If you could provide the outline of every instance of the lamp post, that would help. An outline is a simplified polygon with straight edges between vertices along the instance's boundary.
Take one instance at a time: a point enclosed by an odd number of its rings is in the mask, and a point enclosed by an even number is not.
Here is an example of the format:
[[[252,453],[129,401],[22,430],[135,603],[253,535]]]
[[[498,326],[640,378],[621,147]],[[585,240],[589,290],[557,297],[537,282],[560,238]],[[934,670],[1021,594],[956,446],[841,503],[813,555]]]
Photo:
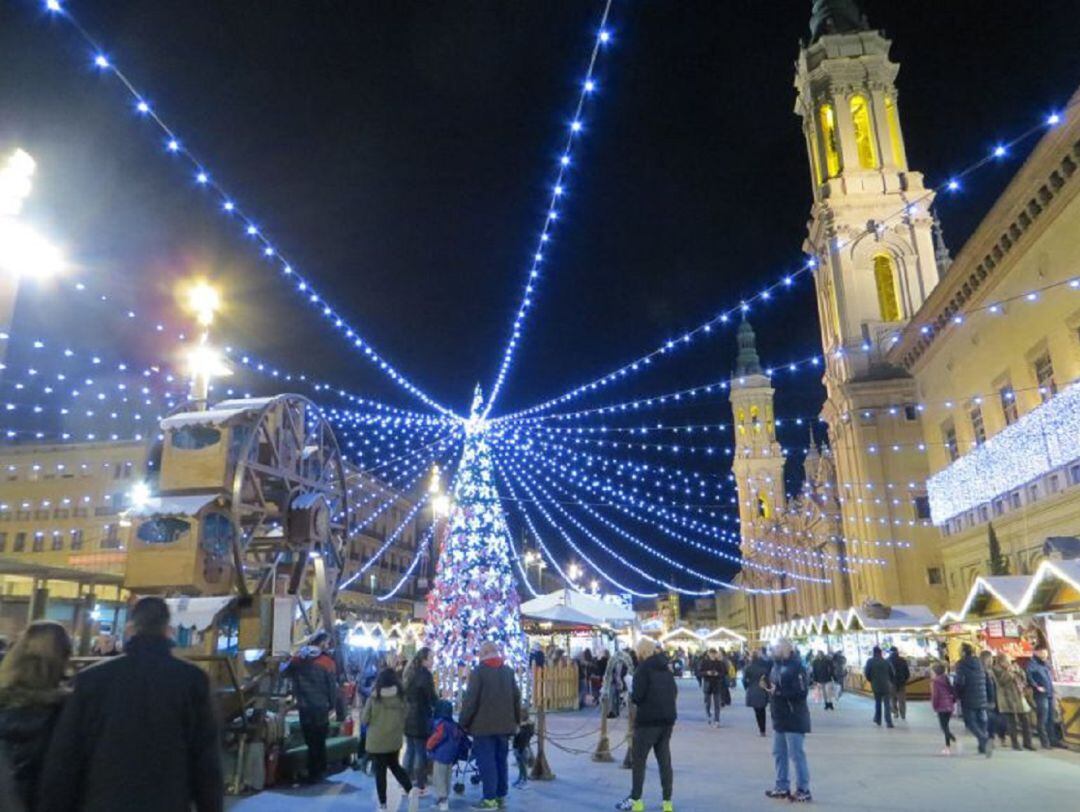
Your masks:
[[[442,551],[448,529],[448,518],[451,512],[452,502],[450,496],[442,491],[441,472],[438,465],[433,465],[428,490],[432,513],[433,529],[430,558],[434,562],[436,553]]]
[[[213,377],[221,377],[231,374],[231,370],[217,350],[209,344],[209,329],[216,313],[221,309],[220,293],[206,281],[196,281],[188,288],[186,299],[187,310],[194,314],[201,329],[199,343],[187,353],[187,364],[191,380],[190,399],[194,404],[195,411],[204,410],[208,407],[210,382]]]
[[[58,273],[63,267],[62,256],[58,250],[19,217],[22,207],[32,188],[32,178],[36,170],[36,161],[26,152],[17,148],[6,160],[0,169],[0,331],[4,336],[0,341],[0,370],[5,359],[6,337],[11,331],[16,301],[21,280],[27,278],[46,279]]]

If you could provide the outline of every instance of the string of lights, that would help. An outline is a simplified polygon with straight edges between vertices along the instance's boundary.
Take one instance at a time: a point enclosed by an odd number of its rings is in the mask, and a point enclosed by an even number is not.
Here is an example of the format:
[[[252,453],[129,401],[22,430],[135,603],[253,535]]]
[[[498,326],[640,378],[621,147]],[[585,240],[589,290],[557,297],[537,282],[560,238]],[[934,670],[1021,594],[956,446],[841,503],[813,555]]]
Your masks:
[[[412,577],[419,563],[425,559],[436,526],[432,525],[425,532],[422,538],[418,543],[416,552],[410,564],[399,580],[390,591],[383,595],[375,597],[377,602],[385,602],[393,598]]]
[[[164,150],[169,155],[186,161],[197,186],[214,196],[223,214],[234,219],[267,261],[277,265],[279,276],[296,295],[316,312],[343,337],[348,344],[398,386],[432,409],[447,416],[456,416],[454,412],[441,404],[421,389],[376,351],[372,345],[316,289],[312,281],[298,271],[237,201],[209,171],[208,164],[200,159],[184,144],[175,130],[167,124],[158,110],[150,105],[148,96],[142,93],[66,7],[58,0],[46,0],[44,6],[54,17],[65,20],[93,52],[92,64],[102,74],[115,78],[131,98],[135,114],[147,122],[154,125],[164,138]]]
[[[566,192],[565,183],[572,161],[574,145],[584,132],[583,112],[587,99],[593,98],[596,90],[594,71],[599,53],[612,39],[607,24],[613,0],[606,0],[572,118],[567,126],[566,138],[555,168],[555,177],[546,212],[534,250],[531,257],[523,291],[503,354],[497,375],[481,417],[486,419],[497,401],[511,366],[517,346],[541,276],[540,270],[551,235],[559,216],[558,206]]]

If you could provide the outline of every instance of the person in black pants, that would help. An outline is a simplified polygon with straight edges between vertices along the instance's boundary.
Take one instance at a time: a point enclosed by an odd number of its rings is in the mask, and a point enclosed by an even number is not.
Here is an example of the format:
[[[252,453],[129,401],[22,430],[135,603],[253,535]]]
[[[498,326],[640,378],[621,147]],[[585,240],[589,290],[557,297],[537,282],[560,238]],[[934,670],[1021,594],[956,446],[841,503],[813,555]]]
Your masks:
[[[657,652],[655,641],[645,638],[638,645],[639,665],[634,673],[631,700],[637,708],[632,745],[632,788],[630,796],[616,805],[616,809],[632,812],[643,812],[644,806],[642,798],[646,765],[649,753],[655,753],[661,779],[664,812],[672,811],[673,771],[671,760],[670,741],[677,716],[676,709],[677,687],[666,656],[661,652]]]
[[[875,703],[874,724],[881,727],[883,711],[886,727],[894,728],[891,703],[895,680],[895,674],[891,663],[884,658],[880,647],[874,646],[871,658],[867,660],[864,670],[864,676],[872,689]]]
[[[754,710],[759,733],[762,737],[766,736],[766,713],[769,703],[769,676],[771,669],[771,663],[758,651],[744,669],[742,682],[746,693],[746,705]]]
[[[708,724],[719,726],[722,701],[722,682],[727,680],[727,664],[715,649],[711,649],[703,656],[698,668],[698,672],[704,695],[705,707]]]
[[[324,631],[314,634],[284,668],[284,674],[292,679],[302,733],[307,749],[307,780],[312,783],[320,781],[325,777],[327,770],[326,739],[329,733],[329,713],[337,704],[338,690],[335,661],[326,651],[330,636]]]

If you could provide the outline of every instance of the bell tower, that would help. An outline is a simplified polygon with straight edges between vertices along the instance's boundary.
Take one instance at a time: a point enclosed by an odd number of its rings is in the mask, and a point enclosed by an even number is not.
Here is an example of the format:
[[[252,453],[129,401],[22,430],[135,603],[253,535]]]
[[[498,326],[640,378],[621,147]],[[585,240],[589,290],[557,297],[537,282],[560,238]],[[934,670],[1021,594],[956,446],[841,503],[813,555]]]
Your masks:
[[[744,555],[748,555],[747,542],[755,524],[775,521],[785,508],[784,483],[784,458],[776,437],[774,407],[774,391],[770,378],[762,369],[756,348],[756,338],[750,323],[744,318],[737,332],[739,351],[729,389],[735,437],[735,448],[732,468],[738,491],[739,513]]]
[[[921,173],[909,171],[895,80],[900,67],[889,59],[890,41],[869,26],[853,0],[814,0],[809,42],[800,48],[795,81],[797,96],[795,111],[801,118],[808,151],[813,205],[805,249],[813,258],[823,345],[830,373],[840,381],[878,375],[885,351],[937,283],[939,274],[933,238],[932,193],[924,188]]]

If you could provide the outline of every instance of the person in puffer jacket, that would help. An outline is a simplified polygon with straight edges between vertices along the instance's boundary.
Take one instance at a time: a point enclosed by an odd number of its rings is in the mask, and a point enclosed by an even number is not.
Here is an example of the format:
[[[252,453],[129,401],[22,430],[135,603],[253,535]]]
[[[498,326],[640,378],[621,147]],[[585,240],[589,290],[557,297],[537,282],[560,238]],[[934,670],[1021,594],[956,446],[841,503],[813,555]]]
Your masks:
[[[310,638],[307,645],[302,646],[284,667],[283,674],[291,679],[293,684],[293,694],[296,700],[302,734],[307,748],[307,781],[313,783],[323,780],[327,770],[326,739],[329,732],[329,713],[336,705],[338,693],[336,667],[333,658],[326,652],[330,636],[324,631],[320,631]]]
[[[432,779],[438,809],[442,812],[449,809],[450,776],[455,763],[468,757],[468,740],[460,726],[453,719],[453,704],[447,700],[437,700],[434,710],[434,728],[426,743],[428,758],[433,762],[433,772]]]
[[[993,740],[988,731],[988,698],[986,673],[972,646],[965,643],[962,647],[962,657],[956,665],[953,686],[961,705],[965,726],[978,739],[978,752],[990,757],[993,751]]]

